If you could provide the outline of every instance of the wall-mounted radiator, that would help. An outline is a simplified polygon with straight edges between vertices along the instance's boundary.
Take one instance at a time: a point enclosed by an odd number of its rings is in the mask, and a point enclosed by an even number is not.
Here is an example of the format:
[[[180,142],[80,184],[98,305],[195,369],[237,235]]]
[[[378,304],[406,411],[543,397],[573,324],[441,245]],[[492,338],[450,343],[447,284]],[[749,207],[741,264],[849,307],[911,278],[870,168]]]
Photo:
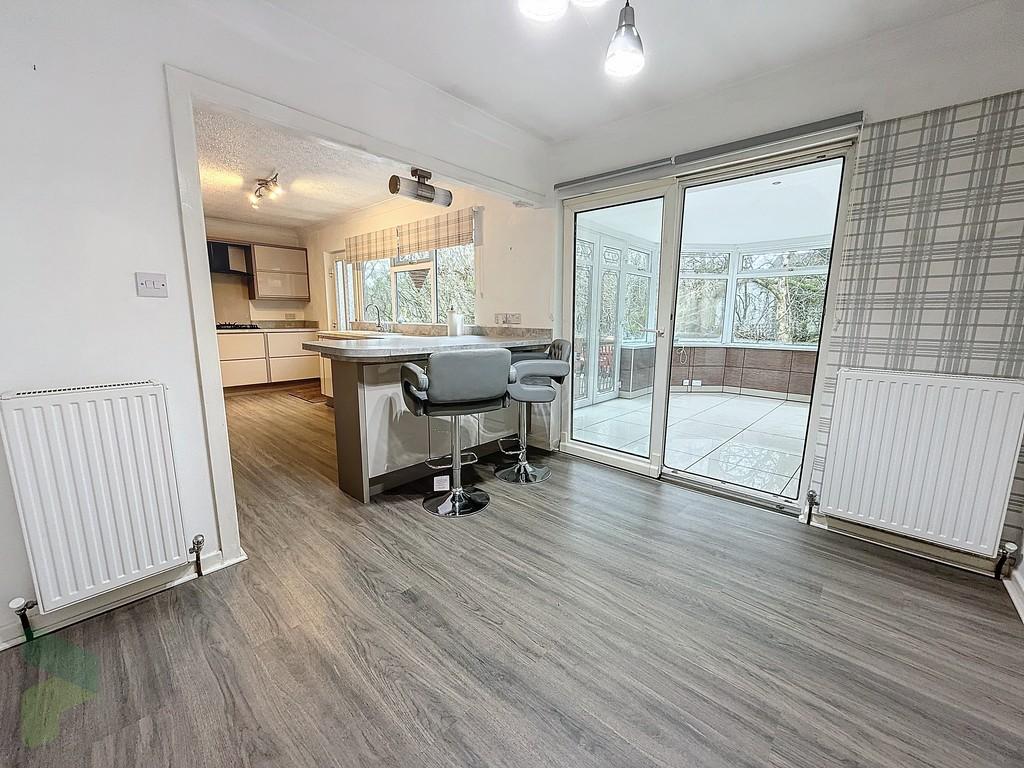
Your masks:
[[[188,556],[171,449],[164,387],[151,382],[8,393],[0,397],[3,437],[40,609],[46,613],[186,563]]]
[[[996,555],[1024,431],[1024,382],[984,378],[851,369],[840,369],[823,477],[820,511],[827,515],[987,557]]]

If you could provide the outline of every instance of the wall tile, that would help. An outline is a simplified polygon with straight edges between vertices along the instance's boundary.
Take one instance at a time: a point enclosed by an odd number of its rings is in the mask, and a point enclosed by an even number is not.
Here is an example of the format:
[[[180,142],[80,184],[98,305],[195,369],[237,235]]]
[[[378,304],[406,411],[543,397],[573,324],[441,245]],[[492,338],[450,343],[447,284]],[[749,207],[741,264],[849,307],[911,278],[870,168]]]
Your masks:
[[[812,351],[794,351],[793,354],[791,370],[795,372],[808,373],[813,373],[815,369],[817,357],[817,353]]]
[[[726,352],[725,348],[719,347],[712,347],[708,348],[700,347],[696,347],[693,351],[692,362],[694,366],[724,366],[726,362]]]
[[[744,363],[744,354],[745,350],[741,348],[727,348],[725,365],[729,367],[742,367]]]
[[[788,350],[760,349],[745,349],[744,354],[744,368],[763,369],[782,371],[790,371],[792,363],[792,352]]]
[[[748,389],[766,390],[775,392],[784,393],[788,391],[790,371],[749,368],[745,367],[742,371],[741,389]]]
[[[794,394],[809,395],[812,393],[813,381],[813,374],[796,372],[791,372],[789,377],[788,392]]]
[[[703,386],[722,386],[724,377],[724,366],[698,366],[694,365],[691,369],[690,376],[691,380],[701,380]]]
[[[729,387],[740,387],[742,379],[742,368],[736,367],[726,367],[724,370],[724,378],[723,385]]]

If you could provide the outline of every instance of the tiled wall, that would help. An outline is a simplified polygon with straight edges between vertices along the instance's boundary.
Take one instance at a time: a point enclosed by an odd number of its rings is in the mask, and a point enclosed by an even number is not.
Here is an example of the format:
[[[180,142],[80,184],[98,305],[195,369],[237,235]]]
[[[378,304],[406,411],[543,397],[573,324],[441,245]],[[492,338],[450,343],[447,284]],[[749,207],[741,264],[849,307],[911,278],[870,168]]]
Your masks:
[[[698,391],[721,390],[752,394],[773,394],[804,400],[810,397],[817,355],[815,351],[741,348],[735,347],[683,347],[674,347],[670,385],[677,390],[683,386],[684,381],[701,380],[701,386]]]
[[[826,367],[812,487],[820,488],[838,366],[1024,379],[1024,90],[974,102],[865,126],[859,145],[845,243],[838,270],[833,270],[836,310]],[[1005,537],[1020,543],[1024,524],[1024,453],[1022,449],[1009,505]]]
[[[629,396],[634,393],[639,394],[650,392],[653,388],[654,376],[655,346],[622,347],[620,354],[620,396]]]

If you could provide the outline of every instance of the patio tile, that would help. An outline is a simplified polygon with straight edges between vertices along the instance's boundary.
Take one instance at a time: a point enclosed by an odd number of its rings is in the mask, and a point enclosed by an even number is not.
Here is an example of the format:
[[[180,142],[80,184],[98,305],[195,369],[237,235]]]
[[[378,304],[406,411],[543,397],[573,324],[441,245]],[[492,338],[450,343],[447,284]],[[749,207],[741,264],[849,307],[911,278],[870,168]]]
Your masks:
[[[609,419],[587,427],[588,432],[607,436],[617,440],[621,438],[624,442],[632,442],[649,434],[649,426],[642,424],[633,424],[617,419]]]
[[[700,460],[701,456],[694,454],[672,449],[666,449],[664,461],[665,465],[671,468],[679,470],[685,470],[696,461]]]
[[[707,458],[719,460],[723,462],[788,476],[792,475],[800,465],[802,457],[766,448],[739,444],[735,440],[731,440],[709,454]]]
[[[746,429],[733,438],[733,442],[742,445],[771,449],[791,454],[795,456],[802,456],[804,447],[804,441],[802,437],[798,438],[750,429]]]
[[[684,420],[668,427],[666,438],[666,449],[704,456],[717,448],[739,433],[740,429],[731,427],[690,420]]]
[[[574,429],[572,437],[575,440],[606,448],[619,449],[623,448],[628,443],[632,441],[628,438],[612,436],[591,431],[584,429]]]
[[[789,499],[796,499],[798,492],[798,487],[799,473],[796,473],[787,484],[782,493],[782,496]]]
[[[787,404],[776,409],[750,424],[750,428],[759,431],[803,439],[806,432],[808,413],[808,408],[793,404]]]
[[[729,464],[706,456],[689,467],[687,471],[706,477],[720,480],[746,488],[750,488],[774,494],[780,494],[790,480],[789,475],[783,475],[733,464]]]
[[[693,420],[742,428],[746,428],[769,414],[779,406],[781,402],[763,398],[739,398],[713,407],[695,414]]]
[[[623,450],[645,457],[649,456],[650,449],[649,446],[650,440],[649,436],[646,436],[634,442],[627,443],[622,449]]]

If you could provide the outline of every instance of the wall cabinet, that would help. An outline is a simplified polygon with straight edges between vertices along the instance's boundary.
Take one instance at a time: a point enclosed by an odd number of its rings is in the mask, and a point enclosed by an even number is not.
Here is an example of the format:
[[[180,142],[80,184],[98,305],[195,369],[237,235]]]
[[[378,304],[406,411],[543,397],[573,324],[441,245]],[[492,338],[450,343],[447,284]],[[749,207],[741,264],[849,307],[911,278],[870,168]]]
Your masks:
[[[251,265],[252,279],[250,283],[250,298],[309,301],[310,297],[308,274],[307,251],[301,248],[259,245],[254,244],[252,248]]]

